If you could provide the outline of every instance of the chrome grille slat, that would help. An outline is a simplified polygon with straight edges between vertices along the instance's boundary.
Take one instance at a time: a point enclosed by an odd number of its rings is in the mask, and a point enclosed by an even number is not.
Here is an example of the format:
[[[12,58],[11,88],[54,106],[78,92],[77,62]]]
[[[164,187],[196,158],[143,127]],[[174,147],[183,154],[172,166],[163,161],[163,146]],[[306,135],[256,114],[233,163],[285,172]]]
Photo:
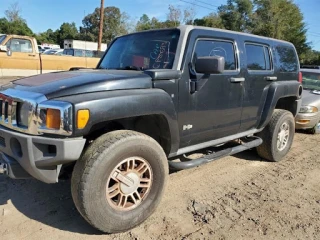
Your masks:
[[[17,117],[17,111],[16,113],[17,109],[17,102],[15,101],[12,102],[11,115],[11,125],[17,125],[17,119],[16,115]]]
[[[5,120],[5,105],[6,101],[4,97],[2,100],[2,121],[4,124]]]
[[[1,109],[0,107],[1,113],[1,117],[0,121],[1,125],[5,126],[10,127],[16,126],[17,122],[16,119],[17,103],[14,99],[10,97],[0,93],[0,101]]]

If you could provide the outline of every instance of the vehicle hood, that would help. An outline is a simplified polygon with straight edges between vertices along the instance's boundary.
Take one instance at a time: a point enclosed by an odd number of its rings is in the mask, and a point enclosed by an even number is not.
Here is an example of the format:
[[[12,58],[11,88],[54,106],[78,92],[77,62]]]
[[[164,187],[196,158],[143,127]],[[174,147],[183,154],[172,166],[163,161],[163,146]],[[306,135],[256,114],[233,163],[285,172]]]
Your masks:
[[[24,78],[13,81],[8,85],[3,86],[1,90],[12,88],[18,90],[40,93],[44,95],[49,99],[65,96],[86,93],[105,91],[129,89],[139,89],[152,88],[152,80],[150,76],[139,71],[117,70],[101,70],[96,69],[92,70],[84,70],[48,73]]]
[[[302,95],[302,105],[307,105],[314,106],[318,108],[320,108],[320,90],[319,93],[312,91],[314,90],[310,90],[304,89]]]

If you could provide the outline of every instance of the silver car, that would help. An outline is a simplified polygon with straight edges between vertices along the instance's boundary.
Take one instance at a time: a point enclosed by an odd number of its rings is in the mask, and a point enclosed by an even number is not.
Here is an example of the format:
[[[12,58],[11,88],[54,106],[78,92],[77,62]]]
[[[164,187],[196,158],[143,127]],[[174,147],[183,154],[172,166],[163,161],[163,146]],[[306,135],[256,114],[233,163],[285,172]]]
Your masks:
[[[302,129],[307,130],[313,134],[320,133],[320,69],[301,69],[302,74],[303,78],[303,88],[304,88],[302,96],[302,105],[299,112],[296,117],[296,129]]]

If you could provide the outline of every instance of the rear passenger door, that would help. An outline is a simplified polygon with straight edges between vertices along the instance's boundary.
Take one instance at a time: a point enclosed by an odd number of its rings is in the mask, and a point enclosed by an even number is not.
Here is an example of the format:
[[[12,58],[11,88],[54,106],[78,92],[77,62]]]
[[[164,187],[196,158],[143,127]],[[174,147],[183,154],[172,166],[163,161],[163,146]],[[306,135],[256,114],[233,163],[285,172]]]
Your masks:
[[[244,92],[243,105],[242,111],[240,131],[243,132],[255,128],[259,122],[262,110],[262,106],[264,106],[264,101],[263,92],[265,87],[273,82],[277,80],[273,65],[272,48],[269,41],[262,39],[253,37],[241,36],[242,41],[241,45],[242,57],[241,62],[243,63],[242,68],[245,73]]]

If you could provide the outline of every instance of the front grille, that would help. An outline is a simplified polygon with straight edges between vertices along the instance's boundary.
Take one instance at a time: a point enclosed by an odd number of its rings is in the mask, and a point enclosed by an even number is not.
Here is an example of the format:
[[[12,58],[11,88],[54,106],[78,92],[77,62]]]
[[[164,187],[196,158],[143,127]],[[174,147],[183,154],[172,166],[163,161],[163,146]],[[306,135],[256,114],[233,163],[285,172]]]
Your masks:
[[[5,139],[2,137],[0,137],[0,146],[5,147],[6,146]]]
[[[5,126],[9,126],[16,125],[16,118],[17,102],[12,99],[12,98],[0,93],[0,124]]]

